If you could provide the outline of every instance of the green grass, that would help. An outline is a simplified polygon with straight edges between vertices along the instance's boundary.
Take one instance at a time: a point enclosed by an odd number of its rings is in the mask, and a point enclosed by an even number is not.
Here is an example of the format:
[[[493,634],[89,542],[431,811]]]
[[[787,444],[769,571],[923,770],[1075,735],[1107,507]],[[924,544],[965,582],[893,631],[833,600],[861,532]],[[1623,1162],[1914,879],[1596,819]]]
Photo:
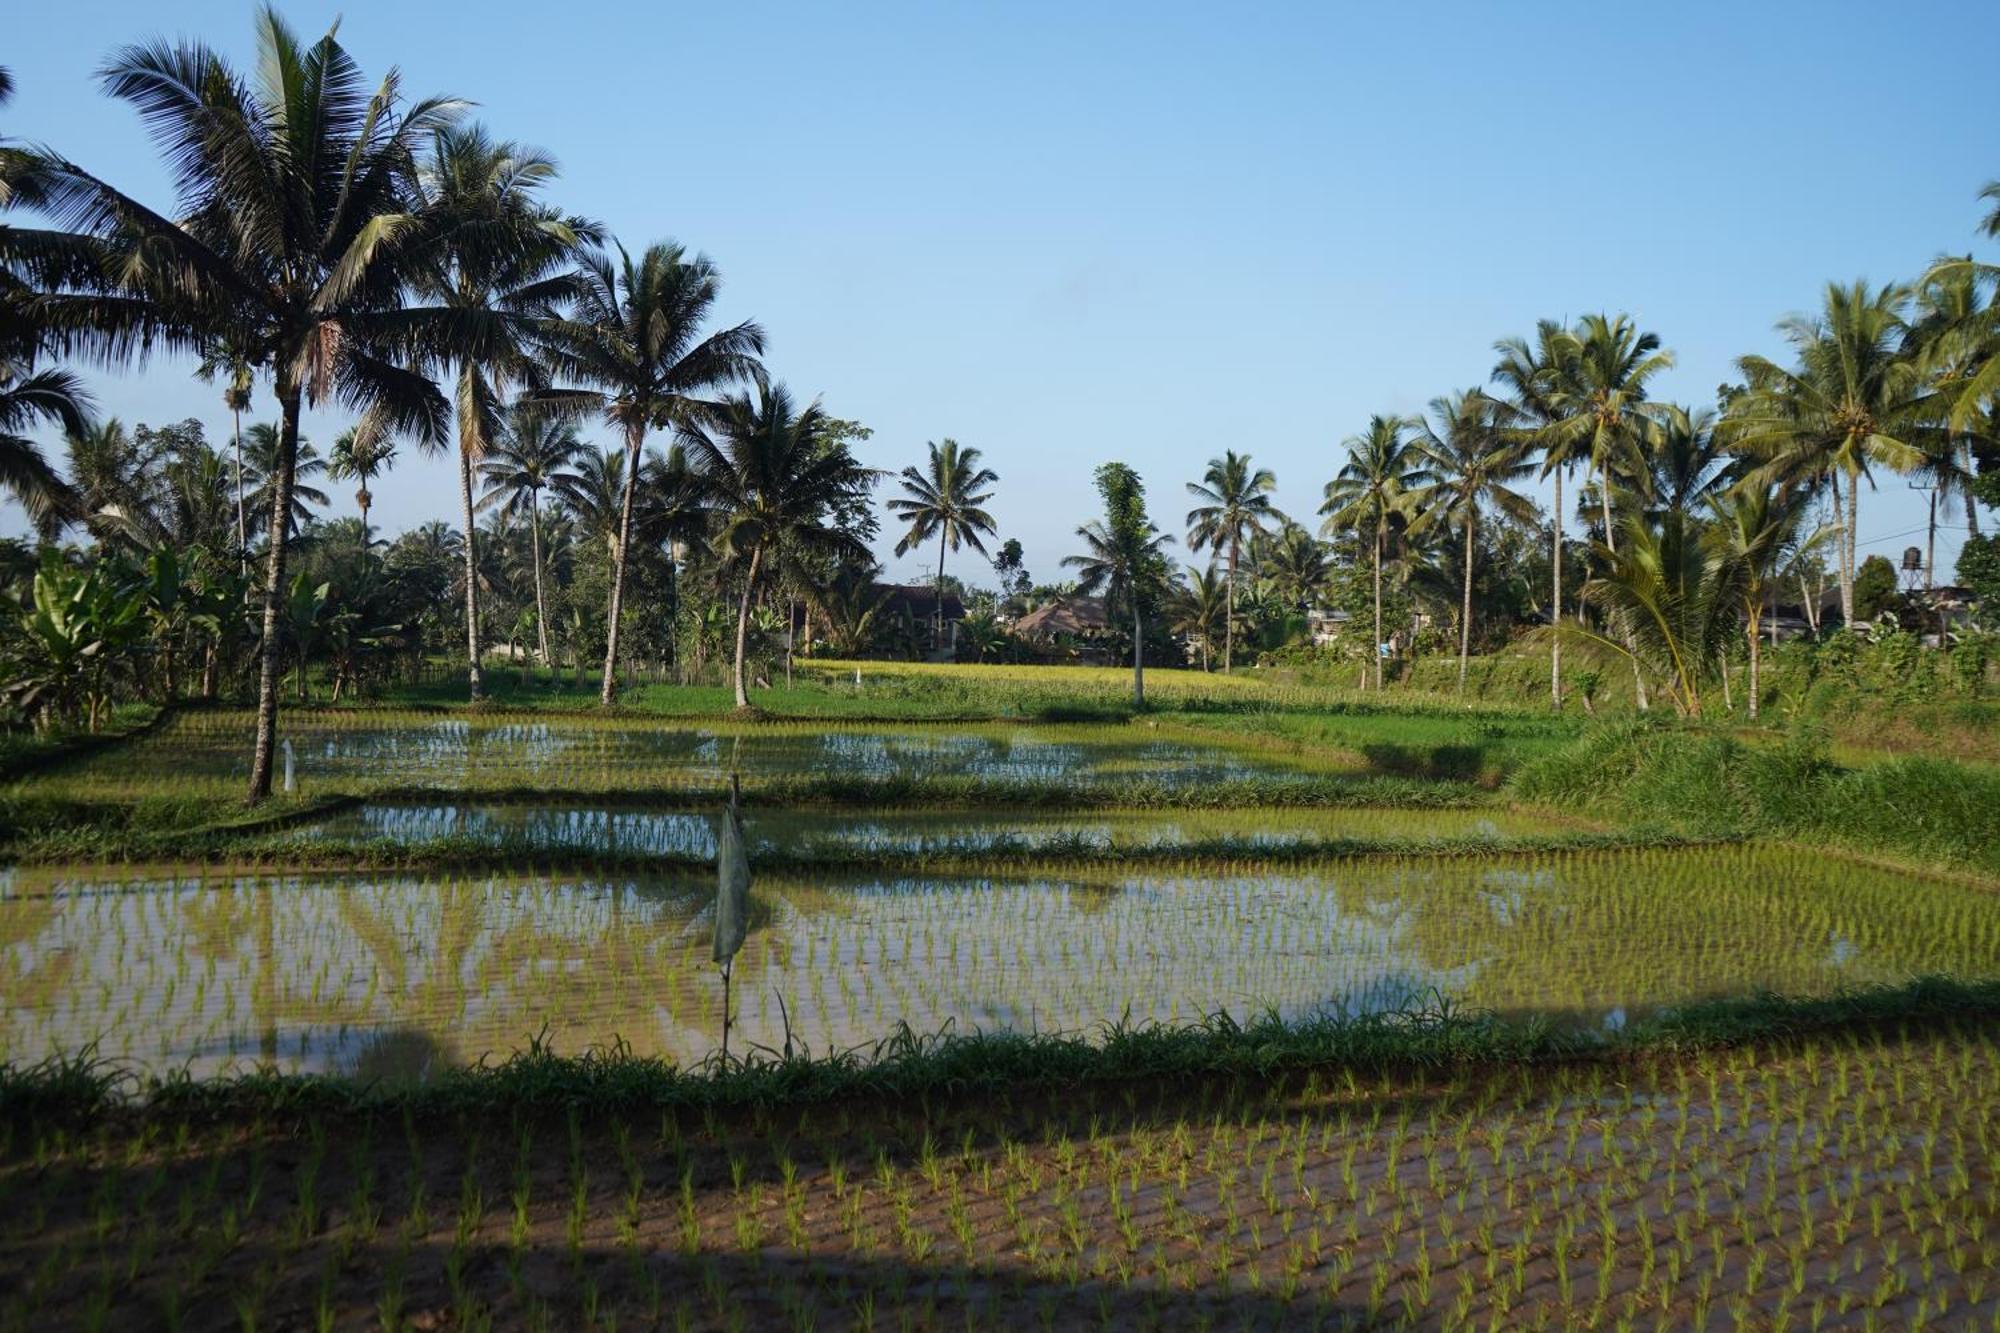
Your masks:
[[[1605,723],[1566,747],[1525,764],[1509,785],[1517,799],[1610,818],[1654,822],[1700,834],[1762,835],[1833,843],[1856,851],[1885,853],[1989,875],[2000,874],[2000,774],[1989,767],[1907,756],[1851,769],[1833,761],[1822,738],[1809,730],[1797,731],[1783,744],[1751,744],[1723,731],[1674,724],[1662,718]]]

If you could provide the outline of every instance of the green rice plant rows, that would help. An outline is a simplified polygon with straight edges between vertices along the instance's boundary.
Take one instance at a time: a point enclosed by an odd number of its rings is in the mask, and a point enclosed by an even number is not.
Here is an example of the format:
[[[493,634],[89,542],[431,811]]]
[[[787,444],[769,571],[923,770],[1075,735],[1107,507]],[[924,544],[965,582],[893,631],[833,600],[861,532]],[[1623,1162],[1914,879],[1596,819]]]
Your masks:
[[[2000,1035],[1987,1015],[1799,1033],[1746,1045],[1624,1061],[1437,1068],[1308,1067],[1280,1075],[1035,1088],[983,1085],[978,1095],[801,1105],[767,1099],[735,1112],[631,1104],[345,1109],[298,1103],[248,1117],[213,1118],[191,1103],[93,1119],[0,1117],[0,1329],[68,1327],[1335,1328],[1991,1328],[2000,1317],[2000,1235],[1996,1235]]]
[[[1939,971],[1987,977],[2000,957],[2000,897],[1777,847],[1720,846],[1337,862],[1310,867],[1025,874],[999,864],[965,876],[764,877],[756,887],[749,939],[735,965],[739,1031],[747,1042],[830,1051],[867,1043],[896,1028],[1073,1032],[1118,1019],[1175,1024],[1209,1016],[1397,1010],[1429,997],[1586,1028],[1616,1028],[1690,1001],[1769,989],[1815,995]],[[403,1073],[506,1054],[534,1035],[570,1054],[621,1042],[632,1052],[691,1064],[707,1056],[720,1032],[719,994],[707,947],[713,877],[502,878],[195,873],[131,877],[16,871],[0,891],[0,1055],[19,1064],[85,1049],[148,1071],[275,1068]]]

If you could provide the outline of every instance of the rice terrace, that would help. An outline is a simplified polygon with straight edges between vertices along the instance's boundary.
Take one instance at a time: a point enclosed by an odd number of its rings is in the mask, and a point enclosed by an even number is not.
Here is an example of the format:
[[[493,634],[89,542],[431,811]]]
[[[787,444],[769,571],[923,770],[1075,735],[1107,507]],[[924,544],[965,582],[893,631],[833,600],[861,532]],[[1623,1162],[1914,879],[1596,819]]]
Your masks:
[[[1991,80],[1877,107],[1825,105],[1822,86],[1929,69],[1941,31],[1855,4],[1810,32],[1777,19],[1444,6],[1449,16],[1273,4],[1245,11],[803,7],[748,16],[622,7],[612,32],[496,3],[479,20],[364,1],[345,23],[288,3],[156,38],[154,12],[117,0],[97,23],[53,12],[0,54],[0,1333],[46,1330],[2000,1330],[2000,201]],[[1745,144],[1815,106],[1806,139],[1853,169],[1823,182]],[[1700,106],[1628,83],[1637,45],[1649,70],[1736,62]],[[1968,5],[1948,29],[1971,50],[2000,44],[1995,16]]]

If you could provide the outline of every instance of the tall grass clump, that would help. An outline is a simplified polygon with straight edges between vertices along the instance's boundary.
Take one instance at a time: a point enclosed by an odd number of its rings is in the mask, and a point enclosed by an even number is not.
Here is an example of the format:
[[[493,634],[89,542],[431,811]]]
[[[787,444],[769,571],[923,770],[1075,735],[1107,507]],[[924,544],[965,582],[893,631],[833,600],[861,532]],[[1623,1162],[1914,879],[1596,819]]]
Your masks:
[[[1751,835],[1829,840],[1854,850],[1901,854],[1983,873],[2000,874],[2000,772],[1947,760],[1905,757],[1853,769],[1833,761],[1821,733],[1798,727],[1774,744],[1753,744],[1721,731],[1636,718],[1595,727],[1570,745],[1526,763],[1508,784],[1514,797],[1574,812],[1660,824],[1703,836]]]

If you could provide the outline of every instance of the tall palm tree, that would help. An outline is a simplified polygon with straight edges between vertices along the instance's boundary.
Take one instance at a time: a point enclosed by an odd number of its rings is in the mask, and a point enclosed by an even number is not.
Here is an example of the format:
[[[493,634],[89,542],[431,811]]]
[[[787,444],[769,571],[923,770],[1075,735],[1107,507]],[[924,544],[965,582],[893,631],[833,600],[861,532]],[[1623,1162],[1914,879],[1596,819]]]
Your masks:
[[[599,411],[624,436],[625,476],[615,545],[600,703],[608,707],[615,699],[617,650],[635,490],[646,433],[658,429],[695,429],[718,418],[719,405],[700,396],[742,381],[762,382],[764,333],[751,321],[703,334],[720,291],[720,276],[705,255],[688,256],[678,244],[651,245],[635,262],[620,246],[616,262],[601,252],[587,253],[578,265],[571,302],[562,317],[543,321],[539,335],[541,356],[552,374],[576,387],[546,390],[537,397],[552,408]]]
[[[378,407],[394,429],[428,441],[442,437],[447,405],[427,376],[402,364],[418,351],[462,341],[466,330],[406,300],[407,238],[417,227],[410,210],[419,145],[460,113],[461,103],[435,98],[408,100],[393,71],[372,92],[333,33],[305,45],[268,5],[258,11],[256,76],[244,78],[212,49],[196,42],[143,44],[118,52],[101,73],[107,92],[136,106],[167,158],[181,197],[167,211],[152,210],[70,161],[44,154],[31,166],[28,192],[53,221],[53,230],[9,229],[0,235],[0,265],[26,272],[41,289],[36,308],[58,341],[122,363],[160,350],[198,355],[219,343],[241,348],[247,364],[270,376],[281,422],[265,570],[256,731],[248,794],[253,803],[269,795],[274,756],[290,512],[300,414],[305,405],[335,397],[351,408]]]
[[[224,381],[223,402],[231,414],[235,477],[234,482],[240,572],[247,572],[249,547],[243,451],[242,416],[253,404],[254,369],[245,350],[231,343],[215,343],[206,350],[196,372],[203,382]]]
[[[865,497],[878,474],[856,462],[844,443],[829,437],[828,419],[816,403],[798,411],[784,386],[765,383],[755,394],[737,394],[717,404],[704,423],[689,423],[680,430],[692,470],[701,479],[720,522],[717,549],[744,569],[736,626],[734,672],[735,703],[739,709],[748,708],[746,658],[751,608],[768,557],[862,563],[870,559],[865,543],[834,521],[839,509]]]
[[[1331,571],[1326,546],[1301,524],[1281,516],[1279,529],[1253,540],[1251,550],[1259,587],[1288,607],[1307,611],[1322,595]]]
[[[601,239],[596,223],[563,215],[540,200],[540,191],[558,176],[554,161],[539,151],[494,139],[477,125],[444,127],[435,133],[418,175],[421,236],[415,243],[415,287],[479,331],[476,341],[444,359],[453,379],[461,517],[465,532],[465,623],[469,696],[476,703],[482,696],[477,530],[474,521],[473,471],[503,431],[502,404],[512,387],[527,382],[534,373],[525,338],[535,321],[549,316],[573,292],[573,277],[565,271],[580,245]]]
[[[2000,301],[1993,290],[2000,285],[2000,268],[1975,262],[1968,256],[1937,261],[1916,287],[1917,317],[1908,336],[1928,375],[1932,377],[1935,395],[1948,413],[1947,426],[1957,445],[1954,464],[1931,469],[1933,522],[1936,504],[1944,493],[1955,489],[1962,499],[1968,535],[1978,535],[1977,507],[1972,487],[1963,483],[1975,474],[1975,437],[1980,426],[1992,426],[1986,410],[2000,403]]]
[[[1548,395],[1549,420],[1541,428],[1544,449],[1579,454],[1600,483],[1598,489],[1606,547],[1617,550],[1617,527],[1612,517],[1611,493],[1622,482],[1628,486],[1646,471],[1646,450],[1652,419],[1646,397],[1651,380],[1674,364],[1672,353],[1661,350],[1658,335],[1640,331],[1628,316],[1589,315],[1557,339]]]
[[[362,550],[366,551],[370,545],[369,518],[373,497],[369,484],[393,463],[395,452],[394,442],[376,420],[365,418],[361,422],[345,431],[336,438],[325,468],[326,476],[332,480],[354,480],[358,487],[355,497],[360,513]]]
[[[1233,610],[1227,576],[1212,562],[1202,570],[1190,570],[1185,581],[1178,585],[1170,608],[1173,619],[1170,627],[1199,643],[1204,672],[1211,668],[1210,658],[1218,624],[1226,625]]]
[[[607,552],[615,556],[618,548],[618,531],[625,490],[626,456],[621,446],[598,450],[585,447],[566,466],[566,470],[552,474],[549,488],[572,516],[580,536],[603,542]]]
[[[1477,524],[1481,504],[1488,504],[1515,521],[1531,521],[1536,510],[1531,500],[1511,488],[1534,470],[1520,438],[1508,432],[1513,417],[1508,406],[1475,388],[1431,401],[1428,420],[1417,420],[1417,446],[1427,457],[1436,479],[1426,496],[1441,521],[1463,527],[1463,591],[1460,615],[1459,694],[1464,692],[1468,666],[1474,566],[1477,548]]]
[[[981,450],[962,446],[949,437],[940,442],[927,442],[928,456],[925,468],[906,467],[899,476],[904,495],[887,500],[886,507],[908,525],[894,549],[898,557],[937,536],[939,550],[935,642],[942,647],[944,578],[946,551],[958,549],[963,542],[984,557],[986,551],[981,537],[995,535],[996,523],[982,506],[989,500],[998,477],[991,469],[980,467]]]
[[[1189,550],[1216,549],[1225,558],[1227,611],[1225,615],[1223,666],[1225,673],[1231,669],[1233,658],[1234,605],[1238,568],[1243,548],[1280,516],[1269,496],[1275,489],[1275,475],[1269,468],[1252,468],[1249,456],[1228,449],[1222,457],[1210,460],[1201,482],[1187,484],[1188,493],[1203,502],[1187,514]]]
[[[1540,320],[1532,341],[1517,337],[1502,339],[1494,345],[1500,357],[1490,374],[1492,380],[1506,387],[1518,424],[1514,427],[1542,458],[1539,476],[1553,479],[1554,496],[1551,517],[1552,584],[1550,618],[1552,628],[1560,626],[1563,602],[1562,573],[1563,563],[1564,481],[1583,448],[1579,439],[1557,440],[1544,433],[1557,417],[1554,399],[1556,369],[1561,356],[1560,344],[1566,335],[1560,322]],[[1558,631],[1550,636],[1551,684],[1552,708],[1561,709],[1564,697],[1561,670],[1562,635]]]
[[[301,527],[310,520],[313,509],[329,506],[331,497],[309,480],[326,473],[327,465],[309,440],[295,436],[292,449],[290,497],[282,527],[274,520],[272,507],[279,492],[277,482],[283,463],[284,436],[280,424],[256,423],[245,434],[246,467],[249,479],[247,502],[253,519],[288,544],[294,542]]]
[[[1702,536],[1719,559],[1740,570],[1739,591],[1747,638],[1748,658],[1749,719],[1757,720],[1760,709],[1761,624],[1768,590],[1792,563],[1833,534],[1829,528],[1819,528],[1809,534],[1803,531],[1812,500],[1807,488],[1762,485],[1745,482],[1709,499],[1712,521]]]
[[[583,443],[571,424],[519,405],[509,414],[505,433],[479,466],[486,483],[480,508],[498,505],[511,516],[527,518],[530,527],[539,655],[544,666],[550,662],[544,582],[541,494],[570,476],[567,470],[586,451]]]
[[[1752,475],[1758,484],[1791,483],[1816,488],[1847,482],[1846,512],[1840,539],[1839,575],[1844,623],[1854,626],[1854,588],[1860,483],[1878,465],[1905,472],[1922,464],[1928,446],[1946,431],[1934,422],[1929,386],[1907,344],[1905,318],[1910,289],[1896,283],[1875,287],[1859,280],[1851,285],[1828,284],[1821,315],[1791,317],[1778,326],[1795,351],[1797,363],[1789,369],[1757,355],[1739,359],[1749,390],[1732,404],[1727,427],[1732,443],[1760,461]]]
[[[1665,513],[1694,514],[1734,481],[1734,460],[1716,429],[1716,413],[1708,408],[1692,409],[1680,404],[1661,404],[1652,409],[1645,454],[1646,470],[1633,478],[1643,487],[1649,521],[1656,521]]]
[[[1144,609],[1163,588],[1170,569],[1163,550],[1174,538],[1161,532],[1146,514],[1143,485],[1136,473],[1123,463],[1101,465],[1096,474],[1097,486],[1105,506],[1105,516],[1076,530],[1086,546],[1086,554],[1064,557],[1063,566],[1078,570],[1078,591],[1091,596],[1101,591],[1109,604],[1125,601],[1131,614],[1135,707],[1144,705]]]
[[[1413,423],[1403,417],[1375,415],[1364,432],[1343,442],[1349,457],[1326,489],[1320,513],[1325,516],[1322,534],[1348,529],[1370,531],[1373,557],[1373,687],[1382,689],[1382,573],[1392,521],[1408,522],[1413,515],[1415,494],[1435,479],[1426,466],[1427,458],[1411,433]]]

